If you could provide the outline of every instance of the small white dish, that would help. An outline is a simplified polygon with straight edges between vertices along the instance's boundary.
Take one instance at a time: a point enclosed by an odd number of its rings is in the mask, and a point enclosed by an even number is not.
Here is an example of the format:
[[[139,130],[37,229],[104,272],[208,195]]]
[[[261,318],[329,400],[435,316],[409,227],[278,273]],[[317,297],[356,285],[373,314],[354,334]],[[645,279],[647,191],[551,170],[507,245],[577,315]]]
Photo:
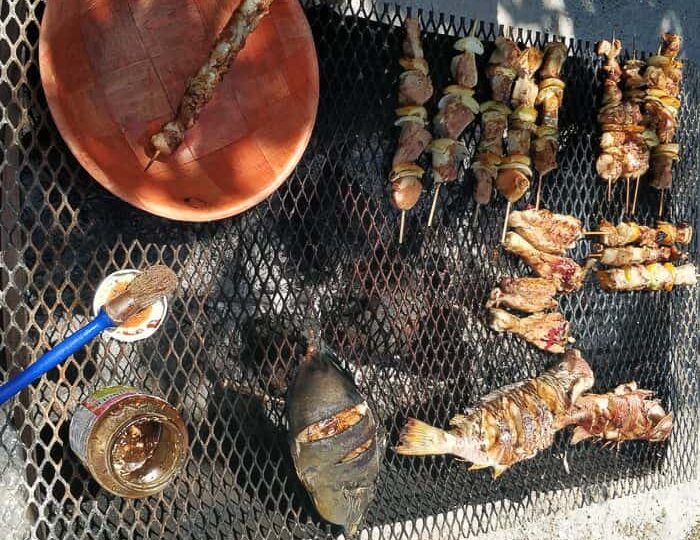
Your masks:
[[[168,307],[167,299],[164,297],[150,307],[146,316],[135,316],[136,322],[127,321],[124,325],[105,330],[102,335],[123,342],[135,342],[149,337],[157,331],[165,317]],[[113,291],[117,288],[118,294],[141,272],[132,268],[115,272],[106,277],[98,286],[93,302],[93,313],[96,317],[101,307],[115,295]]]

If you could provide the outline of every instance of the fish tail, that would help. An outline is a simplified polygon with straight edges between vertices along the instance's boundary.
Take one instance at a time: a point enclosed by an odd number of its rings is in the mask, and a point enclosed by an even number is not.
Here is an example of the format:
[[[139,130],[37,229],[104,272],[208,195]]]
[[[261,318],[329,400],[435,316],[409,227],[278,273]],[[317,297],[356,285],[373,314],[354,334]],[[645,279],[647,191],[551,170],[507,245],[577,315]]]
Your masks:
[[[400,444],[394,448],[395,452],[405,455],[429,455],[453,453],[456,441],[454,435],[441,429],[437,428],[413,418],[408,418],[407,422],[400,434]]]

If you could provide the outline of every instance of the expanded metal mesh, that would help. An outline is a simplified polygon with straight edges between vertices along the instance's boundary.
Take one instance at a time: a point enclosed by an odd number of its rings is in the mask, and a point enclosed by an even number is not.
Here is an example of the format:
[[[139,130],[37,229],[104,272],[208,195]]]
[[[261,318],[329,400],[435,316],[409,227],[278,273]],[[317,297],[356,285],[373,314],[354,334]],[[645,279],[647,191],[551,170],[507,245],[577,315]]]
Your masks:
[[[139,212],[104,191],[78,166],[52,122],[39,81],[37,41],[44,0],[3,1],[0,11],[0,134],[5,159],[1,167],[0,376],[5,379],[88,319],[92,295],[102,277],[118,269],[162,262],[176,270],[182,282],[162,329],[149,340],[133,345],[98,339],[0,411],[0,527],[12,538],[295,538],[331,536],[339,532],[319,519],[293,470],[285,430],[285,389],[303,347],[303,333],[313,326],[346,363],[360,388],[372,399],[393,444],[408,415],[441,425],[491,389],[539,373],[554,359],[517,339],[487,330],[483,302],[501,274],[525,275],[525,266],[497,247],[505,208],[503,199],[481,210],[475,222],[470,174],[443,189],[434,229],[426,229],[430,188],[408,217],[406,245],[397,246],[398,214],[389,207],[386,179],[397,136],[392,124],[404,12],[393,6],[356,12],[348,4],[306,4],[318,51],[321,82],[319,117],[310,146],[289,181],[273,197],[241,216],[211,224],[177,224]],[[604,391],[630,379],[658,392],[665,405],[676,414],[673,434],[665,444],[629,443],[616,450],[588,442],[570,448],[567,435],[560,435],[552,449],[515,466],[495,482],[485,471],[468,473],[464,464],[450,458],[406,458],[387,450],[376,497],[366,521],[372,538],[456,537],[510,524],[519,519],[686,480],[695,476],[698,391],[698,290],[618,295],[603,294],[590,279],[583,290],[560,300],[580,347],[596,372],[596,390]],[[159,496],[133,502],[109,495],[96,484],[68,447],[68,424],[76,405],[96,388],[118,383],[134,385],[166,398],[183,412],[189,429],[191,458],[177,480]],[[550,176],[542,192],[545,207],[577,215],[593,228],[599,217],[620,218],[623,206],[620,184],[611,204],[593,171],[596,131],[594,110],[600,64],[586,43],[567,41],[571,54],[562,71],[567,86],[562,117],[561,168]],[[700,105],[698,69],[688,63],[685,73],[679,140],[683,154],[666,201],[670,219],[697,223]],[[446,85],[453,35],[464,35],[471,22],[422,12],[426,52],[437,88]],[[652,223],[658,199],[643,183],[637,218]],[[515,38],[542,45],[550,36],[515,31]],[[503,29],[481,24],[478,36],[492,41]],[[468,129],[464,140],[473,153],[476,127]],[[582,241],[573,253],[581,259],[589,248]]]

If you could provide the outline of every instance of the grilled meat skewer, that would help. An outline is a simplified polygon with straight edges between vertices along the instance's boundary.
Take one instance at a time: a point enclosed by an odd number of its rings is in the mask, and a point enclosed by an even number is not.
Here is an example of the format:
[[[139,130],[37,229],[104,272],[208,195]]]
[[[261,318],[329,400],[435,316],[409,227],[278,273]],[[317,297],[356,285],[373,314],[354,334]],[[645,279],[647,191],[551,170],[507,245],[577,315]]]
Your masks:
[[[557,292],[556,286],[552,280],[536,277],[503,277],[500,282],[500,286],[493,289],[486,304],[486,308],[505,307],[527,313],[536,313],[557,307],[558,303],[554,298]]]
[[[583,268],[570,258],[549,254],[538,250],[517,233],[508,232],[505,237],[504,245],[505,249],[521,257],[539,276],[553,281],[560,292],[572,292],[581,288],[586,274]]]
[[[658,263],[653,263],[645,266],[636,265],[619,268],[597,271],[596,276],[602,288],[607,291],[612,292],[638,291],[645,290],[650,291],[661,290],[670,291],[676,286],[693,286],[697,284],[696,269],[694,265],[690,264],[676,267],[669,263],[662,264]]]
[[[657,221],[657,227],[653,228],[641,225],[634,222],[621,222],[616,226],[605,220],[600,220],[599,231],[605,233],[601,238],[601,243],[608,247],[619,247],[631,244],[636,244],[642,246],[654,247],[658,245],[670,246],[676,243],[687,246],[693,238],[693,227],[686,224],[675,225],[665,221]]]
[[[572,216],[554,213],[546,209],[530,210],[511,212],[508,219],[508,226],[516,232],[536,248],[542,251],[553,254],[564,255],[566,251],[573,248],[576,242],[583,237],[583,229],[581,221]]]
[[[552,445],[555,434],[569,418],[572,408],[583,393],[592,387],[594,380],[593,372],[577,350],[569,350],[562,361],[535,378],[509,385],[488,394],[464,415],[457,415],[450,420],[450,430],[446,432],[410,417],[401,432],[399,446],[394,449],[400,455],[431,455],[452,454],[473,464],[470,471],[490,467],[494,478],[498,477],[513,464],[533,457],[540,451]]]
[[[570,413],[568,422],[575,426],[570,444],[576,444],[584,439],[594,438],[609,442],[619,443],[631,440],[646,440],[652,442],[661,442],[668,438],[672,430],[673,414],[665,412],[658,399],[652,399],[654,392],[638,388],[635,381],[618,386],[614,391],[603,394],[585,394],[579,398]]]
[[[194,125],[204,107],[212,98],[215,90],[237,55],[243,48],[247,38],[257,27],[259,23],[268,12],[273,0],[242,0],[219,36],[207,60],[198,71],[187,83],[185,92],[174,119],[166,123],[161,130],[150,138],[150,142],[156,154],[169,156],[176,151],[184,139],[186,131]]]
[[[500,332],[510,332],[518,335],[528,342],[545,351],[555,353],[563,353],[571,340],[569,336],[570,324],[561,313],[557,312],[538,313],[520,318],[502,309],[490,308],[491,321],[489,325],[491,329]]]
[[[599,244],[595,244],[592,248],[592,253],[596,254],[598,261],[607,266],[622,267],[638,264],[646,264],[656,262],[678,261],[687,258],[687,255],[680,251],[674,246],[669,247],[663,246],[652,247],[646,246],[605,247]]]

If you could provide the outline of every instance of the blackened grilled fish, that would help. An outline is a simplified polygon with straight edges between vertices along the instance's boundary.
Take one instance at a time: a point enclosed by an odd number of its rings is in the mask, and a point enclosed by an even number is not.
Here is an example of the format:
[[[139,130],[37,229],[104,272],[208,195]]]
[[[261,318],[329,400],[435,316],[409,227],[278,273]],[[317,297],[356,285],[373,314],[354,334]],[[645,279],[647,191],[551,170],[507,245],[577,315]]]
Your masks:
[[[375,484],[384,450],[384,437],[376,417],[365,397],[361,395],[351,380],[339,369],[332,353],[325,349],[309,348],[288,394],[288,411],[291,453],[298,476],[311,496],[318,512],[327,521],[344,527],[351,535],[355,534],[375,493]]]

